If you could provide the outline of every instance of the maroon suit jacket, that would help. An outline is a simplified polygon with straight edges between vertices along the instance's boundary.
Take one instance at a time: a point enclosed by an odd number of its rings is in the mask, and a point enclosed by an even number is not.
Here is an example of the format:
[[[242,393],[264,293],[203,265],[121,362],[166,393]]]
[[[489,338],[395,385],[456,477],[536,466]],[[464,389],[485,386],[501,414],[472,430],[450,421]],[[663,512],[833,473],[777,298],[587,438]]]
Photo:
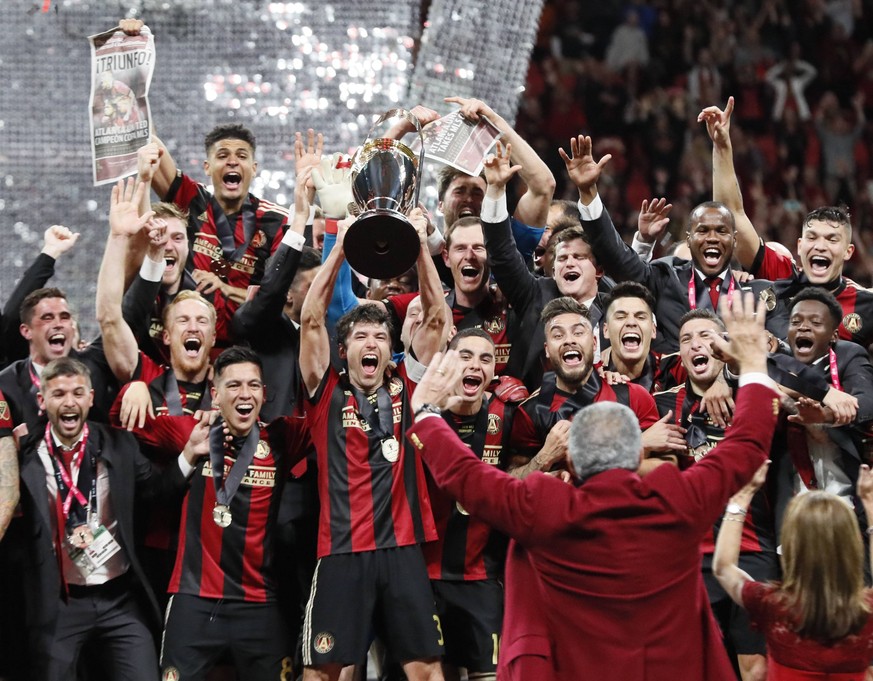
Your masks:
[[[538,472],[521,481],[479,461],[440,418],[425,418],[411,428],[407,436],[420,451],[437,484],[458,500],[468,511],[514,539],[506,566],[506,606],[499,675],[507,681],[641,679],[649,681],[726,681],[735,679],[710,610],[700,571],[702,536],[722,513],[730,496],[748,481],[767,457],[778,411],[776,392],[754,383],[739,390],[734,421],[724,440],[699,463],[685,471],[664,464],[642,479],[633,471],[614,469],[597,474],[577,487]]]

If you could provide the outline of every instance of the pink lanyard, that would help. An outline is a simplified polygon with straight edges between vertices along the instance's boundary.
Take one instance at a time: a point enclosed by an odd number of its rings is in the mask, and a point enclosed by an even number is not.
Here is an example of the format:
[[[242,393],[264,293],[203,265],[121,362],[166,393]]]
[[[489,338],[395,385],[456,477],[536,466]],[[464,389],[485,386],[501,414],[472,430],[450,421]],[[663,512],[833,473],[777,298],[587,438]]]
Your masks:
[[[831,381],[834,388],[838,390],[842,390],[838,372],[837,359],[833,348],[829,348],[829,366]]]
[[[45,440],[49,455],[54,459],[57,464],[58,473],[63,483],[69,490],[67,496],[62,502],[62,507],[64,518],[69,518],[70,508],[74,497],[83,508],[87,508],[88,502],[84,495],[72,481],[71,473],[67,471],[63,462],[55,453],[49,424],[46,425]],[[88,426],[86,423],[83,428],[82,437],[70,468],[75,464],[81,474],[81,461],[85,451],[89,433]],[[60,486],[58,490],[59,496],[62,492]],[[96,471],[94,473],[96,480]]]
[[[689,306],[691,310],[697,309],[696,298],[696,285],[695,280],[696,276],[696,272],[692,270],[688,286],[688,294]],[[728,271],[729,285],[727,293],[729,305],[732,303],[732,295],[734,291],[735,283],[734,279]],[[719,311],[715,310],[713,311],[717,313]]]

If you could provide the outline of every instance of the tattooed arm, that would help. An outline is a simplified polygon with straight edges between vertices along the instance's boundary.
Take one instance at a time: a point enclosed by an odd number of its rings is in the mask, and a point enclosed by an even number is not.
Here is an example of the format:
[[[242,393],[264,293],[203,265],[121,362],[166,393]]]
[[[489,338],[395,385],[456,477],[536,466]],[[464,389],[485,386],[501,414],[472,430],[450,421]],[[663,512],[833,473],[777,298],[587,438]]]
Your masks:
[[[14,513],[19,501],[19,476],[17,454],[18,453],[12,435],[0,438],[0,539],[2,539]]]

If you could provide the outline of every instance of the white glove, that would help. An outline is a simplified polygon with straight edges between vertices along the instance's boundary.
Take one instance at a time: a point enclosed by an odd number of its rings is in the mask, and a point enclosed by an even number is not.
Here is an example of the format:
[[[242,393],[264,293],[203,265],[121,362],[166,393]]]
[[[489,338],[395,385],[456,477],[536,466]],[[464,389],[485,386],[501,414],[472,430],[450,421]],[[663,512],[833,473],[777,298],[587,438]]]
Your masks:
[[[348,205],[354,201],[351,184],[351,166],[337,168],[337,164],[346,165],[346,160],[340,153],[335,153],[330,156],[321,160],[318,166],[313,169],[311,177],[316,190],[318,199],[326,218],[339,219],[345,218],[348,212]]]

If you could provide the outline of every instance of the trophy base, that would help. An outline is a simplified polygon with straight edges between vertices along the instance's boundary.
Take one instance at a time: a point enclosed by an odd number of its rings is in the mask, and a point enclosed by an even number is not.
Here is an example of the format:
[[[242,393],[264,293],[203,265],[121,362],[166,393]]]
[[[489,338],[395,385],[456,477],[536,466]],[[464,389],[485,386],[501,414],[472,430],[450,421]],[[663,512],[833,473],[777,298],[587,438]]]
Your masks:
[[[420,249],[419,237],[413,225],[400,212],[384,209],[371,209],[360,214],[357,219],[349,228],[344,239],[344,250],[346,259],[354,270],[368,277],[383,280],[400,276],[410,269],[416,262]]]

